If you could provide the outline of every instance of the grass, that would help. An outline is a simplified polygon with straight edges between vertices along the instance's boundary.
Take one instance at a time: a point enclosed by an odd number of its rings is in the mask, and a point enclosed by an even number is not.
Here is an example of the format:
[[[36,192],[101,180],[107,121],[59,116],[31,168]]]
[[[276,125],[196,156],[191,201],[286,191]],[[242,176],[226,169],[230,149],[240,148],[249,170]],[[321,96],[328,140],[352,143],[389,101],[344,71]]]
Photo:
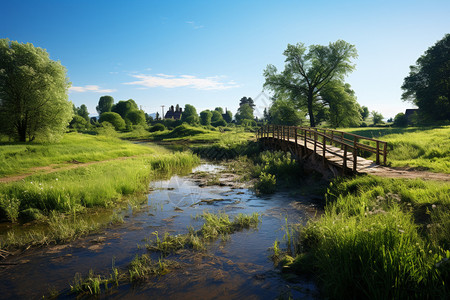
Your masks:
[[[144,139],[154,141],[174,142],[199,143],[209,143],[226,142],[240,140],[247,140],[255,137],[255,133],[247,132],[241,127],[228,128],[224,131],[220,131],[216,129],[209,129],[205,127],[197,126],[192,126],[187,124],[183,124],[176,127],[172,130],[167,130],[148,133],[141,135],[134,133],[125,133],[121,134],[121,137],[129,139]]]
[[[12,222],[19,220],[28,221],[34,219],[51,225],[52,216],[57,213],[63,213],[76,216],[82,212],[88,213],[88,209],[97,207],[114,209],[125,198],[147,192],[149,181],[153,178],[165,176],[191,168],[199,163],[199,158],[190,152],[161,155],[135,157],[124,160],[110,161],[58,172],[31,176],[22,181],[0,184],[0,218],[7,219]],[[21,237],[11,234],[0,237],[0,247],[17,247],[41,241],[60,241],[70,239],[65,237],[66,234],[75,231],[71,236],[76,237],[92,230],[89,226],[99,227],[101,225],[82,225],[82,218],[74,218],[68,221],[70,225],[63,219],[57,219],[61,226],[66,224],[67,228],[59,230],[38,230]]]
[[[286,265],[294,271],[313,274],[318,280],[325,297],[345,299],[407,299],[411,298],[444,299],[449,296],[450,272],[450,244],[450,184],[446,183],[417,180],[391,179],[367,176],[353,178],[338,179],[331,183],[326,195],[327,203],[324,214],[320,219],[311,221],[301,231],[300,251],[295,259],[287,260]]]
[[[376,138],[388,142],[388,163],[394,167],[409,167],[421,170],[428,170],[433,172],[450,173],[450,126],[442,126],[440,127],[429,127],[383,128],[345,129],[345,131],[356,134],[372,138]],[[371,159],[375,158],[373,154]]]
[[[81,273],[76,273],[73,281],[70,285],[70,292],[79,295],[77,296],[90,295],[100,295],[109,291],[113,288],[127,282],[133,283],[144,280],[151,276],[159,276],[164,275],[170,271],[177,264],[173,261],[164,259],[161,258],[157,261],[151,259],[147,254],[140,255],[142,256],[137,255],[128,266],[126,271],[116,268],[113,261],[111,272],[107,275],[96,274],[91,268],[87,276],[83,277]]]
[[[247,228],[256,228],[260,222],[260,216],[257,212],[250,215],[239,214],[231,221],[228,215],[223,213],[215,214],[205,212],[197,218],[203,218],[205,222],[200,229],[195,231],[191,226],[187,234],[173,235],[166,233],[160,238],[158,232],[154,232],[155,240],[150,241],[146,246],[148,250],[160,252],[164,255],[175,252],[181,249],[188,248],[199,250],[205,249],[206,242],[216,239],[220,236],[224,237],[237,231]]]
[[[65,134],[60,142],[52,144],[26,143],[0,143],[0,176],[23,173],[28,171],[31,168],[55,165],[66,165],[67,162],[81,162],[100,161],[122,157],[127,157],[145,154],[154,154],[162,149],[151,147],[147,147],[118,139],[110,136],[81,134],[72,132]]]

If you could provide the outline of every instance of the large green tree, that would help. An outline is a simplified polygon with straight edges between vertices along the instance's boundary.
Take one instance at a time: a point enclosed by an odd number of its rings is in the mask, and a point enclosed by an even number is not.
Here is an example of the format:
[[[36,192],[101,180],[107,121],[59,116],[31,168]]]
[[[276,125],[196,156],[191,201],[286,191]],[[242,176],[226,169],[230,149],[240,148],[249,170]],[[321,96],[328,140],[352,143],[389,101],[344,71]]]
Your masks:
[[[311,127],[316,127],[314,106],[322,89],[331,82],[336,80],[343,81],[345,75],[353,70],[356,67],[352,63],[352,59],[357,57],[356,47],[342,40],[339,40],[326,46],[320,45],[311,45],[308,50],[302,42],[295,45],[288,44],[287,49],[282,53],[286,56],[284,72],[278,73],[276,67],[272,65],[268,65],[264,72],[265,80],[264,87],[275,92],[275,97],[281,93],[289,93],[291,98],[295,101],[300,108],[306,108],[308,113]]]
[[[210,110],[205,110],[201,112],[200,113],[200,124],[206,126],[211,125],[212,113]]]
[[[199,117],[198,115],[195,107],[189,104],[186,104],[181,118],[182,122],[186,122],[192,125],[199,123]]]
[[[241,124],[243,120],[253,120],[254,118],[253,111],[254,111],[252,107],[247,103],[246,104],[240,105],[236,114],[235,117],[238,124]]]
[[[450,34],[446,34],[444,38],[431,47],[417,60],[415,65],[410,66],[410,73],[404,80],[402,87],[404,91],[402,98],[405,101],[409,101],[413,103],[420,109],[420,113],[427,118],[433,120],[450,120]]]
[[[132,99],[130,99],[125,101],[123,100],[119,101],[118,103],[112,106],[111,111],[112,112],[118,113],[123,119],[126,119],[128,113],[135,110],[139,110],[138,106],[134,100]]]
[[[320,97],[323,102],[328,108],[328,114],[327,119],[330,125],[335,128],[340,127],[355,127],[360,125],[361,121],[361,117],[359,104],[357,103],[355,94],[348,83],[342,83],[340,80],[331,82],[321,90]]]
[[[114,104],[114,99],[112,96],[106,95],[100,97],[98,104],[96,107],[96,109],[99,115],[100,115],[105,112],[111,112],[111,110]]]
[[[265,118],[272,124],[283,125],[296,126],[301,125],[305,119],[305,113],[302,112],[295,108],[295,106],[289,98],[285,97],[281,97],[277,99],[274,99],[273,103],[268,112],[265,113]]]
[[[52,140],[60,137],[71,120],[73,114],[72,105],[68,100],[67,92],[70,84],[66,75],[66,68],[59,62],[51,60],[46,50],[34,46],[30,43],[24,44],[6,39],[0,39],[0,131],[10,137],[23,142],[37,138],[41,140]]]

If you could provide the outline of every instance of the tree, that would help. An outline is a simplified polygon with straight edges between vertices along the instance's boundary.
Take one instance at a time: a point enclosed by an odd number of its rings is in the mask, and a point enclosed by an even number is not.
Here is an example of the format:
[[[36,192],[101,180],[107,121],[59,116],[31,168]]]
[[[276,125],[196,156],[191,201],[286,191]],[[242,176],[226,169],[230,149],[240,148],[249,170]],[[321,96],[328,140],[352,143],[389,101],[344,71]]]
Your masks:
[[[102,114],[101,113],[99,120],[100,123],[107,122],[111,123],[113,125],[116,130],[124,130],[126,126],[126,124],[122,117],[117,113],[113,112],[106,112]]]
[[[223,120],[222,114],[219,111],[215,110],[213,112],[212,110],[212,115],[211,122],[213,123],[218,121]]]
[[[206,126],[211,125],[211,121],[212,115],[211,111],[207,110],[205,110],[200,113],[200,124]]]
[[[100,96],[99,102],[97,107],[96,105],[96,109],[99,115],[100,115],[105,112],[111,112],[112,106],[113,108],[114,101],[113,97],[108,95],[106,95],[101,97]]]
[[[266,117],[271,124],[281,125],[285,125],[294,126],[301,125],[305,119],[305,114],[296,109],[294,105],[290,100],[286,98],[281,97],[274,100],[274,101],[268,112],[266,110]]]
[[[415,65],[410,66],[410,73],[404,80],[402,87],[404,91],[402,98],[403,101],[409,101],[416,105],[419,109],[420,114],[432,120],[450,120],[450,34],[446,34],[444,38],[431,47],[417,60]]]
[[[246,104],[248,104],[253,110],[255,106],[253,99],[250,97],[246,98],[248,97],[244,97],[240,99],[240,106]]]
[[[73,116],[72,105],[68,100],[67,92],[70,84],[66,75],[66,68],[59,62],[51,60],[45,49],[34,47],[31,43],[23,44],[16,41],[11,42],[7,39],[0,39],[0,131],[10,137],[23,142],[36,139],[47,140],[53,140],[61,137]]]
[[[384,118],[381,113],[374,111],[371,112],[373,119],[373,124],[376,125],[380,123],[382,123],[383,118]]]
[[[134,110],[127,113],[126,118],[128,120],[134,125],[145,125],[146,123],[146,116],[143,110]]]
[[[361,116],[358,103],[357,103],[355,94],[348,83],[343,84],[341,81],[333,81],[323,88],[320,94],[321,99],[328,107],[328,116],[327,118],[330,125],[335,128],[340,127],[356,127],[360,125],[361,121]]]
[[[124,119],[128,118],[127,117],[127,114],[132,111],[137,110],[139,109],[137,104],[136,103],[133,99],[130,99],[126,101],[122,100],[112,107],[111,111],[117,113]]]
[[[308,53],[306,47],[301,43],[294,45],[288,44],[287,48],[283,53],[286,57],[285,70],[278,75],[276,67],[272,65],[268,65],[264,72],[265,80],[264,87],[274,91],[276,96],[280,93],[289,93],[292,99],[296,101],[299,108],[307,108],[309,118],[311,127],[316,127],[314,105],[318,99],[317,97],[323,88],[333,81],[343,81],[345,75],[353,70],[356,67],[351,63],[351,59],[357,57],[357,52],[354,46],[342,40],[339,40],[326,46],[318,45],[310,45]]]
[[[221,107],[216,107],[214,110],[219,112],[220,114],[224,114],[223,108]]]
[[[72,120],[69,124],[69,127],[74,129],[77,130],[82,130],[87,128],[89,123],[86,119],[79,115],[74,115]]]
[[[86,105],[84,104],[83,103],[80,107],[76,108],[75,109],[75,113],[79,116],[83,117],[85,120],[89,122],[90,118],[89,117],[89,113]]]
[[[181,118],[182,122],[184,122],[188,123],[192,125],[199,123],[199,118],[196,110],[195,107],[189,104],[186,104]]]
[[[393,126],[398,127],[406,127],[408,124],[408,120],[405,114],[403,113],[398,113],[394,118]]]
[[[252,120],[254,119],[253,112],[253,108],[248,104],[244,104],[239,107],[237,112],[235,116],[236,120],[239,124],[242,123],[243,120]]]
[[[360,114],[363,121],[367,119],[366,118],[369,116],[369,111],[368,107],[364,106],[361,106],[360,109]]]

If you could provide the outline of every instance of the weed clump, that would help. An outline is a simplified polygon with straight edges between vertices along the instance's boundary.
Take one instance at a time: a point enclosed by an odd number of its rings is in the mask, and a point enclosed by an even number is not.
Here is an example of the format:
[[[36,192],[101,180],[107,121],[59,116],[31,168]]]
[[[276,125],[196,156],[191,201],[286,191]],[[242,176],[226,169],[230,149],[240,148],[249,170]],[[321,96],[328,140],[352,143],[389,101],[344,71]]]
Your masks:
[[[250,215],[238,214],[231,222],[228,215],[223,213],[215,214],[205,212],[197,218],[203,218],[205,222],[200,229],[195,231],[191,226],[186,234],[172,235],[166,232],[160,239],[158,232],[154,232],[156,239],[147,244],[146,246],[148,250],[161,252],[164,255],[175,252],[181,249],[188,248],[196,250],[204,250],[206,242],[213,240],[221,236],[225,239],[227,235],[246,228],[256,228],[260,221],[260,214],[256,213]]]

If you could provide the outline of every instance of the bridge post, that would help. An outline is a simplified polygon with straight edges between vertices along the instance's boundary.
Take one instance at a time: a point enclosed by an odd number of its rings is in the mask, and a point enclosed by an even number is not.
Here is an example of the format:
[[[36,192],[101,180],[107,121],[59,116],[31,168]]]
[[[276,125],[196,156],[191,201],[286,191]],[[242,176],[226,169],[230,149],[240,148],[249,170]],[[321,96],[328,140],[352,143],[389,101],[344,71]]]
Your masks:
[[[316,153],[317,143],[317,131],[315,131],[314,134],[314,153]]]
[[[298,151],[297,136],[297,127],[294,127],[294,132],[295,138],[294,136],[295,144],[295,151],[297,158],[298,156]]]
[[[376,164],[378,164],[379,166],[380,162],[380,152],[379,143],[380,142],[376,141]]]
[[[323,137],[322,156],[323,154],[323,165],[327,164],[326,163],[325,153],[326,151],[326,133]]]
[[[347,167],[347,144],[343,145],[342,145],[344,149],[343,165],[342,175],[346,175],[345,174]]]
[[[384,143],[383,152],[383,165],[387,166],[386,165],[387,151],[387,142]]]
[[[357,162],[357,139],[355,135],[353,143],[353,167],[352,169],[354,173],[356,172]]]

